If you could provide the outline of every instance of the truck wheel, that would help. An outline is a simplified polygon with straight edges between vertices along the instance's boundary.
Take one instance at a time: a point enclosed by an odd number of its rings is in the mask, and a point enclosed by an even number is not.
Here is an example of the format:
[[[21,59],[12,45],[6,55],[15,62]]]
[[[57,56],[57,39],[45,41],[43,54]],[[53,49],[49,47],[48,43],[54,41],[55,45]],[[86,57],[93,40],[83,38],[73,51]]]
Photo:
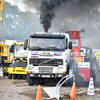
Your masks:
[[[33,86],[34,85],[34,81],[33,78],[29,78],[28,82],[29,86]]]
[[[17,79],[17,75],[13,75],[13,79]]]
[[[10,74],[8,74],[8,79],[12,79],[12,75]]]
[[[20,79],[21,79],[21,75],[17,75],[17,78]]]
[[[63,83],[62,87],[67,87],[67,81]],[[56,84],[59,82],[58,80]]]
[[[22,78],[25,79],[26,79],[26,75],[23,75]]]
[[[29,73],[27,73],[26,76],[26,82],[30,81],[29,80]]]
[[[90,71],[91,75],[92,79],[93,77],[94,86],[96,82],[96,78],[97,70],[96,61],[94,59],[91,63],[92,68],[91,69],[91,73]]]

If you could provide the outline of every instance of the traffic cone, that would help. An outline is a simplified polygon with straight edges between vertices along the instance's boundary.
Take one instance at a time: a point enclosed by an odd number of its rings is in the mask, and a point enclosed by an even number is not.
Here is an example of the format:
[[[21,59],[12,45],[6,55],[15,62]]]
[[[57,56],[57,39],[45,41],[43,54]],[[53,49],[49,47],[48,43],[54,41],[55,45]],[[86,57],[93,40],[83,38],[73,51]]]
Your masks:
[[[94,95],[95,94],[94,91],[94,87],[93,78],[91,76],[88,89],[87,94],[90,95]]]
[[[42,100],[42,95],[41,90],[41,86],[39,84],[38,89],[36,97],[36,100]]]
[[[72,87],[70,95],[70,99],[76,99],[76,89],[75,82],[74,82]]]

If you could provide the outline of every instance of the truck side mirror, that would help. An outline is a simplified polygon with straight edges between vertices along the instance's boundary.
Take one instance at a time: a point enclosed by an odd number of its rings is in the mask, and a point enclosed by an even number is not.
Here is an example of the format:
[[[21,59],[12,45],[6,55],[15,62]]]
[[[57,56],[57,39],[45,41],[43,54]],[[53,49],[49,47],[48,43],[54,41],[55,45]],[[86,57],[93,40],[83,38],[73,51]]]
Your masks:
[[[10,52],[14,52],[14,45],[11,45],[10,50]]]
[[[85,52],[82,50],[80,50],[80,52]]]
[[[72,49],[72,43],[73,42],[69,41],[69,49]]]
[[[24,42],[24,50],[28,49],[27,48],[28,40],[27,38]]]

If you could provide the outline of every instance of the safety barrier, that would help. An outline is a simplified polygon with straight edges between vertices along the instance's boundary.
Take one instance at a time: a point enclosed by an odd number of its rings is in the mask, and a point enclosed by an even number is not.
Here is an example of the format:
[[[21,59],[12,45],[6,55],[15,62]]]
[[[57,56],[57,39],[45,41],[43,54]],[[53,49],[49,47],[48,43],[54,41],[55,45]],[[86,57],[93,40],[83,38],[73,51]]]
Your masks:
[[[49,97],[48,99],[57,98],[57,100],[59,100],[60,96],[60,89],[63,84],[68,80],[73,77],[75,76],[72,74],[70,75],[64,76],[57,84],[55,87],[49,87],[51,88],[47,87],[43,87],[43,90],[48,94],[50,98]],[[47,98],[45,99],[44,97],[44,100],[48,100],[47,99]]]

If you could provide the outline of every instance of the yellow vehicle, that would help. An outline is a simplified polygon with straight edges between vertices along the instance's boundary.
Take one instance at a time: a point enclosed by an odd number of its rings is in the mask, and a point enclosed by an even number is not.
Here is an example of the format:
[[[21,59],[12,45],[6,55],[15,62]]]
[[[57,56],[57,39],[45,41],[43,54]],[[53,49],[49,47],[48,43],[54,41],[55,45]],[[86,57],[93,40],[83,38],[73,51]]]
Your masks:
[[[11,65],[13,54],[10,54],[9,45],[5,45],[5,43],[2,39],[3,29],[3,15],[5,3],[5,0],[0,0],[0,14],[1,28],[1,34],[0,47],[0,54],[4,60],[5,63],[3,67],[4,67],[4,74],[7,73],[7,69],[9,65],[10,63]]]
[[[96,52],[94,54],[96,57],[96,59],[98,63],[97,62],[98,66],[96,70],[99,74],[100,72],[100,49],[95,49]]]
[[[24,78],[22,79],[26,79],[26,75],[27,69],[26,71],[27,59],[27,51],[23,49],[24,43],[18,42],[20,43],[15,43],[14,46],[13,44],[11,48],[14,53],[13,55],[14,57],[13,63],[9,65],[8,72],[8,78],[11,79],[12,79],[13,76],[13,79],[17,79],[18,78],[19,79]]]

